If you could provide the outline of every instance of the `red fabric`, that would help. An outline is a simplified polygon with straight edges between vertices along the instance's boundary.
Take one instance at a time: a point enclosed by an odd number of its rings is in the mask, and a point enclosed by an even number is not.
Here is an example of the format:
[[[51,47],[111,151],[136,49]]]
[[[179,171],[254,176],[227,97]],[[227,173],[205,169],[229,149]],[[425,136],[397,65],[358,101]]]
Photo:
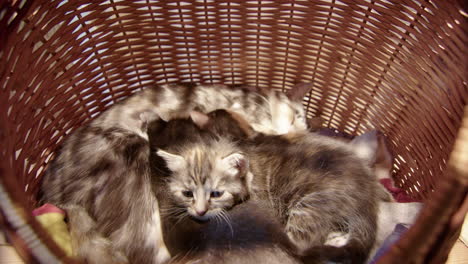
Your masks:
[[[42,206],[33,210],[32,213],[33,216],[36,216],[48,213],[56,213],[65,214],[65,212],[59,208],[51,204],[50,204],[47,203]]]
[[[417,202],[419,202],[418,201],[407,195],[403,189],[394,186],[392,179],[388,178],[384,178],[386,179],[381,179],[380,182],[392,195],[396,202],[402,203]]]

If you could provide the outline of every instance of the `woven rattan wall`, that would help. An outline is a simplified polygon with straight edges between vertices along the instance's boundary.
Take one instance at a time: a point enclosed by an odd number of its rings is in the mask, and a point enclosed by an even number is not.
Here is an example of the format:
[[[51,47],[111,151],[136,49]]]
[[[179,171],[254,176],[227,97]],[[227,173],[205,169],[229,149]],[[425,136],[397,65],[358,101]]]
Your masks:
[[[459,226],[452,216],[458,210],[466,192],[466,168],[459,163],[467,159],[451,158],[451,166],[446,166],[460,127],[468,96],[466,58],[467,28],[467,14],[462,1],[378,0],[219,1],[215,0],[160,1],[140,0],[129,1],[107,0],[98,1],[58,0],[11,0],[2,2],[0,12],[0,187],[2,214],[17,247],[26,258],[53,261],[64,256],[29,215],[42,175],[56,148],[68,134],[118,101],[145,87],[156,83],[190,81],[210,83],[245,84],[286,91],[298,82],[311,82],[314,86],[304,99],[309,117],[320,115],[325,121],[325,126],[353,134],[376,128],[386,134],[395,157],[393,174],[397,183],[413,197],[425,201],[428,205],[416,227],[393,250],[386,261],[404,256],[417,262],[443,259]],[[467,137],[457,139],[461,157],[467,154]]]

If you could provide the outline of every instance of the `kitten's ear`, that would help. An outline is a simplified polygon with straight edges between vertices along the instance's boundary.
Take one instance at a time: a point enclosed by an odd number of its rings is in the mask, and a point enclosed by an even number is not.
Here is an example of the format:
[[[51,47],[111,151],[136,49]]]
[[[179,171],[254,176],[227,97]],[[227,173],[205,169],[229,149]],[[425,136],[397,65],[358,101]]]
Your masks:
[[[376,129],[365,133],[352,139],[350,143],[352,146],[355,153],[362,159],[366,161],[369,165],[373,166],[376,161],[379,144],[378,135]]]
[[[248,170],[249,166],[249,162],[248,160],[243,154],[239,153],[234,153],[224,157],[221,161],[223,169],[224,168],[226,168],[226,173],[231,176],[235,177],[236,176],[241,176]]]
[[[319,116],[317,116],[309,119],[307,119],[306,124],[307,122],[307,127],[309,131],[314,132],[318,131],[322,128],[322,124],[324,123],[323,119]]]
[[[195,124],[200,128],[202,129],[203,128],[210,122],[210,120],[209,116],[201,112],[193,110],[193,111],[190,112],[190,117]]]
[[[313,86],[312,83],[307,83],[303,82],[297,84],[290,90],[286,93],[289,99],[293,101],[301,102],[306,94],[310,91]]]
[[[164,159],[166,162],[168,168],[172,171],[179,171],[185,168],[186,167],[186,163],[185,159],[181,156],[180,155],[172,154],[168,152],[162,150],[158,150],[157,153],[157,155]]]

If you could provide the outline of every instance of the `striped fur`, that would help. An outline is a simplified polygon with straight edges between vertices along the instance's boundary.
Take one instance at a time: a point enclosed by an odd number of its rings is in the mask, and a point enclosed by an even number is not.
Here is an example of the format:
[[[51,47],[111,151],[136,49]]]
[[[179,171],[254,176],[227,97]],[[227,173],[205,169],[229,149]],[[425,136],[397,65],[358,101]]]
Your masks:
[[[278,92],[258,93],[245,89],[215,85],[168,84],[146,89],[113,106],[88,124],[74,131],[65,141],[46,171],[42,184],[40,202],[47,202],[72,211],[69,215],[71,223],[87,222],[87,228],[71,225],[80,257],[92,263],[104,263],[108,261],[148,263],[161,263],[168,259],[169,255],[161,236],[158,203],[154,195],[149,174],[149,154],[148,137],[146,131],[149,123],[157,118],[167,120],[181,115],[185,115],[195,109],[206,112],[221,108],[235,109],[257,130],[275,134],[288,130],[305,130],[304,113],[300,100],[291,100]],[[271,101],[283,105],[287,114],[272,113]],[[102,245],[101,249],[93,251],[96,247],[85,245]],[[135,240],[142,243],[135,244]]]
[[[135,134],[119,128],[112,128],[104,130],[91,124],[80,129],[65,142],[54,161],[49,168],[43,182],[41,201],[51,203],[66,210],[74,246],[78,257],[92,263],[129,263],[161,263],[169,259],[169,255],[160,235],[161,231],[158,205],[151,188],[149,161],[149,147],[146,140]],[[135,240],[142,243],[135,244]]]
[[[279,91],[256,92],[240,87],[231,87],[224,85],[166,84],[146,89],[132,96],[121,103],[115,105],[94,121],[98,127],[120,127],[126,129],[146,138],[146,124],[158,117],[166,121],[175,118],[186,115],[191,111],[196,110],[206,113],[219,109],[229,109],[238,113],[257,131],[269,134],[282,134],[292,131],[301,131],[307,128],[304,110],[302,104],[303,96],[296,96],[292,99]],[[302,95],[306,93],[307,89],[302,88]],[[281,108],[281,112],[276,111]]]
[[[375,239],[377,208],[377,194],[378,184],[369,167],[350,149],[349,145],[316,135],[298,133],[285,136],[272,136],[254,133],[240,129],[239,123],[227,111],[221,110],[210,114],[212,121],[202,129],[198,129],[192,122],[192,128],[176,130],[169,127],[183,121],[173,121],[165,125],[171,136],[164,138],[163,148],[181,156],[196,149],[208,152],[214,148],[243,153],[247,158],[253,179],[249,196],[256,200],[267,202],[280,220],[285,232],[296,247],[296,253],[305,257],[305,260],[314,262],[321,258],[336,261],[348,261],[352,263],[364,263]],[[350,239],[344,247],[325,246],[328,235],[335,233],[349,233]],[[187,177],[179,172],[174,175],[169,172],[162,182],[170,182],[172,177]],[[165,199],[171,200],[176,194],[172,192],[163,192],[161,196],[161,202]],[[184,138],[187,130],[191,135],[184,140],[170,140]],[[188,208],[183,204],[177,204],[182,211]],[[165,129],[160,129],[158,136],[164,135]],[[205,173],[206,177],[213,177],[211,173]],[[185,119],[184,127],[190,128]],[[161,147],[155,142],[154,148]],[[187,163],[195,161],[186,159]],[[170,208],[174,204],[167,203]],[[149,133],[151,139],[152,130]]]

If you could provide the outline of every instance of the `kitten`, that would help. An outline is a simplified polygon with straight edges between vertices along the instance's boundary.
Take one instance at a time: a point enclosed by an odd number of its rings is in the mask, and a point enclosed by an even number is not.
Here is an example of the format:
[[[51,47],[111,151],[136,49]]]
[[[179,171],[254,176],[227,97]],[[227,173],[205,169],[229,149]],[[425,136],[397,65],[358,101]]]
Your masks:
[[[167,261],[170,257],[161,236],[158,203],[151,188],[149,160],[149,146],[147,141],[136,134],[120,128],[111,128],[105,129],[97,126],[90,125],[80,128],[66,140],[47,170],[41,189],[42,193],[41,202],[51,203],[67,211],[67,215],[73,244],[78,258],[91,263],[160,263]]]
[[[386,142],[384,135],[379,132],[374,130],[355,137],[344,133],[338,133],[334,130],[322,128],[317,133],[336,138],[351,145],[357,156],[364,160],[368,165],[372,167],[374,176],[379,180],[384,179],[391,179],[392,162],[393,158]],[[404,224],[409,226],[413,224],[422,207],[422,203],[399,203],[394,200],[392,194],[388,192],[384,186],[380,185],[378,191],[379,202],[378,219],[378,228],[376,232],[376,237],[374,245],[369,256],[368,263],[375,258],[374,255],[384,243],[385,239],[394,231],[394,227],[398,224]],[[349,239],[349,233],[334,232],[329,235],[325,244],[329,245],[340,246],[346,245]]]
[[[283,134],[288,132],[308,129],[305,114],[302,104],[302,99],[310,88],[310,84],[302,83],[298,84],[287,94],[273,90],[256,92],[249,90],[245,87],[235,87],[219,84],[207,85],[185,84],[165,84],[146,89],[132,96],[123,102],[112,107],[93,122],[97,125],[104,127],[121,127],[134,132],[142,137],[147,139],[146,130],[146,124],[157,117],[167,120],[189,113],[194,110],[206,113],[219,109],[229,109],[238,113],[256,130],[268,134]]]
[[[376,240],[370,255],[372,257],[380,248],[389,235],[393,232],[396,224],[404,224],[408,226],[413,224],[418,216],[423,204],[418,202],[402,203],[395,202],[391,193],[390,194],[382,184],[381,187],[378,218],[378,229],[376,233]],[[376,131],[370,131],[352,139],[350,143],[357,152],[359,156],[369,163],[373,168],[375,177],[379,180],[384,179],[391,179],[392,162],[393,158],[386,144],[384,136]],[[371,257],[368,262],[373,259]]]
[[[353,153],[349,145],[316,135],[297,133],[284,136],[271,136],[259,133],[252,129],[245,130],[235,117],[222,109],[210,114],[211,119],[198,127],[189,120],[178,120],[167,123],[159,121],[149,129],[150,142],[157,151],[151,160],[158,169],[165,168],[166,172],[155,177],[158,187],[156,192],[162,207],[177,210],[180,218],[189,217],[199,221],[205,221],[219,217],[227,211],[251,197],[255,200],[266,201],[282,224],[284,231],[296,247],[296,253],[305,257],[306,261],[314,262],[323,258],[335,261],[343,261],[349,258],[351,263],[364,263],[375,239],[377,208],[377,192],[378,184],[367,165]],[[331,232],[340,232],[349,233],[349,242],[341,248],[323,245]],[[163,220],[165,232],[174,231],[175,219],[168,217]],[[185,138],[186,130],[173,127],[181,127],[180,122],[190,130],[190,136]],[[158,141],[159,137],[167,140]],[[151,135],[156,135],[153,141]]]
[[[74,241],[79,257],[95,263],[122,262],[161,263],[170,258],[161,236],[158,203],[150,186],[148,137],[146,131],[149,122],[160,118],[169,119],[193,109],[208,111],[220,108],[230,108],[240,112],[252,125],[261,131],[276,133],[292,130],[302,130],[306,125],[299,94],[307,92],[308,85],[299,87],[290,98],[277,92],[263,94],[241,89],[230,88],[222,85],[208,85],[168,84],[146,89],[113,106],[88,124],[74,131],[64,142],[46,171],[41,185],[39,201],[43,203],[48,202],[67,210]],[[286,113],[271,113],[277,105],[282,105]],[[289,118],[290,123],[284,124],[285,116]],[[86,223],[82,227],[78,223]]]
[[[161,216],[169,221],[163,221],[164,240],[171,254],[174,255],[191,250],[189,230],[196,229],[200,223],[211,218],[225,217],[226,211],[248,199],[249,182],[251,182],[251,174],[246,170],[247,166],[240,153],[236,153],[236,146],[227,140],[220,139],[224,144],[216,144],[213,135],[206,131],[202,131],[186,119],[179,119],[166,122],[160,120],[151,124],[148,129],[150,142],[166,149],[170,149],[176,152],[182,152],[191,162],[190,164],[178,155],[174,155],[167,152],[151,151],[150,155],[151,165],[153,172],[153,188],[161,207]],[[210,190],[205,190],[194,184],[199,181],[209,180],[212,187]],[[205,199],[200,198],[198,203],[194,203],[192,197],[198,197],[205,195],[213,197],[208,207]],[[212,171],[218,179],[205,179],[201,173],[208,170]],[[198,221],[191,221],[178,226],[179,221],[186,217],[190,217]],[[214,188],[222,182],[223,186],[230,186],[228,190]],[[171,175],[171,171],[181,171],[180,175]],[[170,233],[174,231],[175,235],[165,235]],[[196,144],[202,141],[206,144]],[[161,154],[167,161],[161,159]],[[175,195],[165,195],[171,193]]]
[[[152,168],[155,176],[153,186],[161,205],[161,212],[163,227],[164,239],[173,258],[170,263],[212,263],[216,262],[227,263],[280,263],[284,264],[302,263],[292,255],[293,247],[280,226],[273,216],[273,212],[261,202],[248,200],[246,190],[250,188],[247,184],[252,181],[248,175],[242,175],[246,164],[236,159],[239,153],[230,153],[229,141],[224,141],[226,148],[219,149],[210,144],[193,148],[191,153],[187,153],[198,166],[182,169],[189,171],[203,170],[202,166],[219,165],[221,171],[213,167],[213,172],[219,176],[226,186],[231,182],[229,190],[218,191],[213,189],[209,195],[213,196],[209,211],[205,204],[187,203],[187,196],[196,196],[200,193],[196,191],[179,191],[176,183],[170,178],[171,171],[167,169],[165,162],[160,156],[156,154],[156,149],[151,152]],[[207,142],[211,139],[221,139],[208,132],[201,130],[186,119],[180,119],[167,122],[161,121],[152,123],[149,128],[150,143],[158,141],[157,145],[165,148],[184,149],[189,144],[199,141]],[[208,161],[212,156],[208,153],[227,153],[226,158]],[[185,165],[175,160],[166,164],[172,170]],[[208,154],[206,159],[199,159],[202,153]],[[241,129],[231,131],[231,133],[244,133]],[[168,196],[167,192],[176,192],[175,196]],[[245,179],[236,182],[236,177]],[[203,118],[199,115],[191,118]],[[205,118],[202,122],[209,121]],[[228,167],[232,169],[223,170]]]
[[[386,144],[383,134],[375,130],[372,130],[353,138],[349,143],[356,155],[365,161],[372,169],[373,173],[377,180],[380,180],[384,178],[390,178],[392,167],[392,156]],[[394,202],[392,194],[381,184],[379,184],[378,194],[381,201],[386,202]]]

